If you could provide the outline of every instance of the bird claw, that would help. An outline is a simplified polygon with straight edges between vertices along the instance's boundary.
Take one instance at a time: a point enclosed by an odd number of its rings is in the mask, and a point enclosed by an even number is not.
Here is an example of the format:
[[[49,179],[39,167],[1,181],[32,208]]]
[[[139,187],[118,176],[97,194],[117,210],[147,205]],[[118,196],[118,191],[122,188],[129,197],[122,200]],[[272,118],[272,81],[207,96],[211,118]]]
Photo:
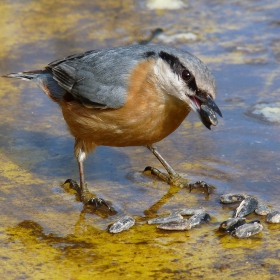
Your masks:
[[[208,196],[210,193],[210,187],[206,182],[202,181],[198,181],[194,183],[188,183],[187,179],[183,178],[178,174],[174,175],[176,176],[171,176],[167,174],[163,173],[157,169],[150,166],[147,166],[144,171],[150,171],[152,175],[154,175],[158,177],[160,179],[171,185],[177,186],[178,187],[185,188],[189,187],[190,189],[190,193],[193,189],[198,188],[205,188],[207,192]]]
[[[198,181],[192,184],[188,184],[190,189],[190,193],[193,189],[198,188],[205,188],[207,192],[208,195],[210,195],[210,187],[206,182],[202,181]]]
[[[69,179],[68,179],[62,184],[65,185],[67,183],[69,183],[69,187],[72,189],[74,189],[80,196],[80,188],[78,184],[75,180]]]
[[[87,185],[86,183],[85,183],[83,188],[80,187],[76,181],[71,179],[67,179],[64,183],[63,185],[67,183],[69,183],[70,188],[75,190],[77,193],[80,199],[80,201],[84,203],[84,205],[95,205],[96,207],[104,205],[111,211],[113,210],[111,208],[104,199],[96,197],[88,190]]]
[[[105,205],[111,212],[112,210],[111,208],[104,199],[98,197],[96,198],[95,199],[94,197],[90,199],[84,204],[95,205],[97,209],[98,205],[99,206]]]

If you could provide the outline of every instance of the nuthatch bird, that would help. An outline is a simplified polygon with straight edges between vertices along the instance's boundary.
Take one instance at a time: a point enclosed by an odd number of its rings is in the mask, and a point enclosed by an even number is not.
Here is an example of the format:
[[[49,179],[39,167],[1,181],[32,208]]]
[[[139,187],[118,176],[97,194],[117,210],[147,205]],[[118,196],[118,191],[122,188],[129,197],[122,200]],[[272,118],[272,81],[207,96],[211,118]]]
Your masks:
[[[221,113],[214,101],[216,90],[215,79],[209,70],[198,58],[191,54],[175,48],[155,45],[132,45],[116,48],[90,51],[69,56],[48,64],[43,70],[39,70],[9,74],[3,77],[16,78],[35,82],[47,95],[61,107],[64,118],[71,133],[75,138],[74,153],[78,162],[80,179],[80,186],[72,180],[68,180],[77,191],[83,203],[105,204],[109,207],[103,199],[94,197],[88,190],[84,177],[83,163],[87,155],[98,146],[112,146],[116,147],[135,146],[146,146],[157,158],[166,169],[168,174],[162,173],[157,169],[150,167],[145,168],[163,180],[170,184],[183,187],[203,186],[209,188],[206,183],[199,181],[195,184],[188,184],[187,180],[178,175],[158,152],[153,145],[175,131],[192,110],[198,114],[203,124],[208,128],[217,124],[216,113],[222,117]]]

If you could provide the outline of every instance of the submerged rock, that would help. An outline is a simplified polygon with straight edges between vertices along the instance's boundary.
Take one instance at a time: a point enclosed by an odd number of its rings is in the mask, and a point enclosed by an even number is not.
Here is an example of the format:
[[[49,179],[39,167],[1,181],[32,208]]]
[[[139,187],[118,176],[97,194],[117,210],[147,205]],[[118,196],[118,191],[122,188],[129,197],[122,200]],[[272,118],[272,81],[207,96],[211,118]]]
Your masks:
[[[190,219],[184,219],[180,221],[171,222],[162,224],[158,226],[158,228],[168,230],[178,230],[182,231],[185,230],[189,230],[193,227],[204,222],[209,222],[210,220],[211,219],[209,214],[204,212],[202,212],[192,216]]]
[[[188,221],[190,222],[190,226],[193,227],[197,225],[205,222],[209,222],[211,219],[209,214],[205,212],[201,212],[203,213],[199,213],[192,216]]]
[[[221,203],[228,204],[237,202],[242,201],[247,197],[245,194],[238,194],[230,193],[228,194],[224,194],[220,196],[220,199]]]
[[[253,212],[258,206],[258,201],[254,197],[248,196],[240,203],[240,204],[238,208],[235,210],[234,217],[237,218],[237,217],[241,218]]]
[[[245,220],[245,218],[229,218],[229,219],[225,221],[220,224],[220,229],[225,230],[227,232],[231,232],[235,230],[237,228],[246,223]]]
[[[255,213],[259,215],[266,215],[270,213],[271,211],[268,206],[263,204],[259,204],[257,208],[255,209]]]
[[[148,224],[164,224],[170,222],[175,222],[180,220],[184,218],[179,214],[181,213],[175,213],[173,214],[172,214],[168,216],[155,218],[148,221]]]
[[[250,116],[260,120],[272,123],[280,123],[280,102],[275,102],[271,103],[259,103],[253,106],[246,112],[245,113]]]
[[[240,238],[247,238],[258,233],[262,231],[263,227],[260,223],[259,221],[251,221],[253,222],[246,223],[242,225],[237,228],[232,233],[233,236]]]
[[[200,213],[205,212],[205,211],[204,207],[200,206],[191,206],[193,207],[188,207],[178,211],[178,214],[179,212],[182,216],[187,215],[192,215]]]
[[[183,33],[171,35],[161,34],[156,38],[166,44],[176,41],[182,42],[189,41],[193,41],[197,40],[197,35],[196,35],[193,33],[187,32],[189,33]]]
[[[209,214],[204,212],[201,212],[194,215],[189,219],[182,219],[182,220],[165,223],[162,224],[158,226],[158,228],[168,230],[181,230],[179,231],[189,230],[193,227],[204,222],[209,222],[210,220],[210,216]]]
[[[109,228],[109,232],[112,233],[117,233],[121,232],[130,228],[135,224],[135,220],[132,217],[128,216],[124,216],[116,222]]]
[[[269,223],[280,223],[280,211],[274,211],[270,213],[267,216],[266,221]]]
[[[181,231],[192,229],[191,228],[189,220],[185,219],[183,219],[183,220],[171,222],[159,225],[157,228],[166,230]]]
[[[180,0],[164,0],[166,1],[158,0],[148,0],[146,4],[148,9],[153,10],[163,10],[161,9],[173,10],[187,8],[188,6],[184,1]]]

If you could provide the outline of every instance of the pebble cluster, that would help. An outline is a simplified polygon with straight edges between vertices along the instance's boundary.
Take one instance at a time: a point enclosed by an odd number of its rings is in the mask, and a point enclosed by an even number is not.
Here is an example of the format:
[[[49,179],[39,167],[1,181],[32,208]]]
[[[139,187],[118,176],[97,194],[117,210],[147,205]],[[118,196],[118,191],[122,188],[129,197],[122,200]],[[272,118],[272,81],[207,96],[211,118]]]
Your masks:
[[[266,222],[271,223],[280,223],[280,211],[273,211],[266,205],[260,204],[256,198],[252,196],[243,194],[231,194],[225,194],[220,197],[221,203],[228,204],[230,203],[241,202],[234,212],[233,217],[221,223],[220,229],[225,231],[236,237],[241,238],[246,238],[256,234],[262,231],[263,227],[259,220],[254,220],[247,223],[244,217],[253,212],[259,215],[267,215]]]
[[[253,212],[259,215],[266,216],[266,222],[271,223],[280,223],[280,211],[273,211],[266,205],[258,203],[260,202],[254,197],[249,195],[228,193],[221,196],[220,199],[221,203],[226,204],[240,202],[239,206],[235,209],[233,216],[220,224],[220,229],[238,238],[247,238],[262,231],[263,227],[258,219],[246,222],[245,216],[246,216]],[[193,207],[189,207],[179,210],[173,212],[169,215],[148,220],[148,224],[158,224],[157,228],[165,230],[176,231],[184,231],[189,230],[199,224],[209,222],[211,218],[209,214],[205,212],[204,208],[200,206]],[[117,233],[129,229],[135,224],[135,220],[129,216],[125,216],[120,219],[110,226],[109,231],[111,233]],[[185,216],[192,216],[188,219],[183,217]]]
[[[193,227],[202,223],[209,222],[211,218],[209,214],[205,212],[205,208],[198,206],[196,207],[190,207],[179,210],[174,212],[167,216],[155,218],[148,221],[148,224],[159,224],[156,228],[167,230],[174,230],[174,231],[178,230],[180,231],[189,230]],[[117,233],[128,229],[134,225],[135,221],[131,216],[125,216],[113,224],[109,229],[109,233]],[[188,219],[184,218],[183,216],[192,216]]]

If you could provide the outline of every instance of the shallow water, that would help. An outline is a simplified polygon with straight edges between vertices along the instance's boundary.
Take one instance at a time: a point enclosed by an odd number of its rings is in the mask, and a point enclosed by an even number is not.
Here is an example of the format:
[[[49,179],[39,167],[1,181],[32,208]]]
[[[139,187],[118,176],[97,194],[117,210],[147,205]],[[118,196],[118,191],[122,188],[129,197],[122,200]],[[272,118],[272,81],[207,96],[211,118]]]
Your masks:
[[[103,208],[97,211],[92,207],[84,207],[76,198],[73,192],[59,185],[67,178],[78,179],[78,170],[73,154],[73,139],[69,136],[59,108],[36,87],[29,83],[1,78],[0,87],[0,150],[2,162],[0,169],[0,270],[2,279],[84,279],[105,277],[109,279],[150,279],[184,279],[188,277],[211,279],[278,279],[280,274],[280,225],[267,224],[264,218],[251,214],[249,220],[259,218],[264,227],[261,233],[245,240],[239,240],[218,231],[219,224],[231,215],[236,205],[224,206],[219,203],[219,195],[228,192],[239,192],[254,195],[274,209],[279,209],[280,156],[279,117],[274,109],[274,121],[270,122],[264,115],[252,114],[255,105],[266,103],[270,106],[280,101],[280,1],[173,1],[172,6],[162,7],[162,1],[95,1],[91,4],[87,1],[26,1],[19,3],[15,1],[1,1],[0,6],[1,17],[0,48],[0,74],[43,68],[48,62],[69,54],[97,48],[119,46],[148,40],[157,28],[164,30],[151,40],[155,43],[173,46],[192,52],[208,65],[216,78],[218,87],[216,102],[225,117],[210,131],[205,128],[194,114],[190,114],[178,130],[157,145],[158,149],[178,173],[182,174],[191,181],[203,180],[214,186],[213,193],[208,197],[199,189],[190,194],[186,189],[175,188],[141,172],[148,164],[160,168],[160,164],[148,150],[142,147],[115,148],[101,147],[85,161],[86,179],[90,188],[99,196],[111,202],[116,212],[111,214]],[[166,232],[146,223],[148,219],[167,214],[176,209],[199,204],[206,208],[212,218],[211,222],[185,232]],[[108,225],[125,215],[132,215],[136,220],[136,225],[128,231],[113,235],[107,232]]]

